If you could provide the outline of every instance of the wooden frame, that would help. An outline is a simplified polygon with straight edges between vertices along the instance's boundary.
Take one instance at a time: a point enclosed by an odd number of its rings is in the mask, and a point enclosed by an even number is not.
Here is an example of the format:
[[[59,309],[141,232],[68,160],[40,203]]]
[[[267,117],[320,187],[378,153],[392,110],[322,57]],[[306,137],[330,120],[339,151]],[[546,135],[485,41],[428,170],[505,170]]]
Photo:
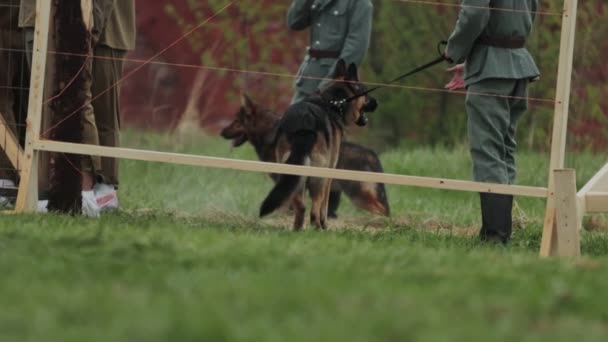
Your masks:
[[[360,181],[380,182],[391,184],[476,192],[489,192],[541,198],[548,198],[540,252],[541,256],[576,256],[580,253],[579,228],[583,213],[595,210],[608,211],[608,165],[580,192],[576,195],[575,170],[563,170],[565,155],[567,123],[576,26],[577,0],[564,0],[558,76],[548,188],[481,183],[467,181],[332,169],[238,160],[130,149],[66,143],[39,139],[48,34],[52,1],[37,0],[36,35],[28,117],[28,129],[22,167],[23,168],[16,212],[29,212],[35,210],[37,197],[36,180],[36,169],[39,151],[70,153],[209,167],[269,173],[280,173]],[[596,187],[604,184],[607,189]]]

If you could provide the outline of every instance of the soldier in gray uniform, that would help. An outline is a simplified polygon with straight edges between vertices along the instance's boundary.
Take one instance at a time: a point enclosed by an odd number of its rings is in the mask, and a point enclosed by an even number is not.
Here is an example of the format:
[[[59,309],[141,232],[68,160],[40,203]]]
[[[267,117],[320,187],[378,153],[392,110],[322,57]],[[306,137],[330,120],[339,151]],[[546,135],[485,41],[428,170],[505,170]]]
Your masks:
[[[295,84],[295,94],[292,103],[299,101],[318,90],[326,82],[319,79],[324,78],[330,80],[337,62],[341,57],[347,64],[354,63],[359,67],[368,49],[371,35],[373,6],[370,0],[294,0],[288,10],[287,19],[289,28],[293,30],[302,30],[310,28],[310,44],[304,61],[300,67]]]
[[[539,71],[525,45],[532,28],[538,5],[538,0],[463,0],[461,9],[455,30],[450,37],[446,51],[446,57],[457,63],[463,63],[449,70],[456,71],[455,77],[446,87],[453,90],[463,86],[467,87],[466,107],[468,118],[468,134],[473,167],[474,180],[481,182],[508,184],[514,184],[516,173],[514,153],[516,149],[516,126],[518,121],[528,108],[528,84],[539,77]],[[483,241],[498,241],[505,243],[510,240],[512,229],[512,208],[513,196],[488,193],[481,193],[482,226],[480,236]]]

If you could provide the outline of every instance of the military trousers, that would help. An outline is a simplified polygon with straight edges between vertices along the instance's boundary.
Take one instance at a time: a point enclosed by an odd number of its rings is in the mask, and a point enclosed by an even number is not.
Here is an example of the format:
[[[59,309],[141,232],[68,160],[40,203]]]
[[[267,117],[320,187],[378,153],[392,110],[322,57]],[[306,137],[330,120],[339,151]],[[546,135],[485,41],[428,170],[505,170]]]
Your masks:
[[[487,79],[468,85],[467,90],[466,103],[468,134],[470,152],[473,164],[473,176],[475,181],[492,183],[513,184],[516,177],[515,151],[517,146],[516,139],[517,122],[528,109],[528,93],[529,79]]]
[[[93,64],[93,82],[91,90],[94,98],[97,97],[92,103],[95,115],[95,119],[99,140],[99,144],[103,146],[116,147],[120,146],[120,122],[119,87],[114,85],[122,77],[123,63],[123,59],[126,54],[126,51],[114,49],[99,43],[94,50],[95,56],[100,58],[95,58]],[[118,160],[114,158],[101,157],[101,168],[99,171],[105,182],[114,185],[118,185],[119,179]],[[111,90],[107,91],[111,86]]]
[[[324,85],[328,81],[323,79],[327,77],[332,67],[335,63],[336,59],[330,58],[324,58],[318,59],[307,56],[300,67],[294,84],[295,92],[291,102],[291,104],[298,102],[315,93],[318,89]]]
[[[96,125],[94,108],[91,103],[92,97],[92,93],[91,88],[94,82],[93,77],[93,61],[91,58],[82,61],[86,64],[83,69],[83,74],[86,79],[85,85],[86,93],[83,122],[83,144],[99,145],[99,139]],[[87,172],[95,173],[102,168],[101,167],[100,157],[96,156],[83,156],[82,161],[82,169]],[[34,37],[34,28],[25,28],[25,45],[27,53],[27,59],[30,66],[32,65]],[[49,118],[44,118],[45,121],[50,122]]]

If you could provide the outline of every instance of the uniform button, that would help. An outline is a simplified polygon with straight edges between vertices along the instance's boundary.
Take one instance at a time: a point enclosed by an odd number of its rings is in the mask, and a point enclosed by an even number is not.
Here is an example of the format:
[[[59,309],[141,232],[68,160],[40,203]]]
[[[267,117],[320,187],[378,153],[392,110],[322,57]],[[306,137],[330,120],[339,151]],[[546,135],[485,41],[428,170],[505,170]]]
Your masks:
[[[316,41],[315,44],[318,45],[320,44],[320,41]]]
[[[334,15],[338,15],[339,13],[336,9],[333,13]]]
[[[316,7],[316,4],[314,4],[310,7],[313,9],[317,8]]]
[[[317,23],[317,27],[321,27],[321,23]]]

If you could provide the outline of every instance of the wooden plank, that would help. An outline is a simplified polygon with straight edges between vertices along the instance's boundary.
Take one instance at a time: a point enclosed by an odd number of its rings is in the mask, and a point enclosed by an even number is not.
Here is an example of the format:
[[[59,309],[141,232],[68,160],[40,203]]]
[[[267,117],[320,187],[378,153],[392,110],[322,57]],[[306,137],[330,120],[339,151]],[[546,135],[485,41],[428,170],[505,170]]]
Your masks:
[[[564,0],[564,13],[562,19],[562,26],[560,44],[560,49],[554,117],[550,163],[548,190],[548,196],[540,251],[540,255],[544,257],[554,255],[556,251],[555,226],[555,190],[554,171],[564,167],[567,127],[573,64],[573,59],[576,34],[576,21],[578,0]]]
[[[608,192],[589,192],[585,194],[585,208],[587,213],[608,213]]]
[[[20,213],[27,212],[35,212],[37,209],[38,193],[38,176],[39,152],[34,149],[35,141],[39,138],[42,119],[43,102],[49,35],[52,1],[44,0],[37,0],[34,43],[30,87],[28,110],[26,122],[26,138],[23,161],[21,167],[22,169],[15,211]]]
[[[530,197],[547,198],[547,188],[483,183],[476,182],[402,175],[311,167],[261,162],[181,154],[100,146],[68,143],[44,140],[40,140],[34,145],[37,150],[45,151],[88,155],[158,162],[228,169],[269,173],[276,173],[359,181],[373,182],[451,190],[457,190],[473,192],[488,192]]]
[[[555,256],[566,257],[580,256],[580,247],[579,228],[582,222],[579,221],[577,197],[576,192],[576,178],[574,169],[567,169],[563,170],[556,170],[555,175],[556,195],[555,193],[556,216],[557,251],[555,252]]]
[[[23,154],[23,150],[19,144],[17,137],[14,134],[9,127],[3,115],[0,115],[0,147],[4,152],[15,169],[19,172],[20,170],[20,163],[24,158]]]

